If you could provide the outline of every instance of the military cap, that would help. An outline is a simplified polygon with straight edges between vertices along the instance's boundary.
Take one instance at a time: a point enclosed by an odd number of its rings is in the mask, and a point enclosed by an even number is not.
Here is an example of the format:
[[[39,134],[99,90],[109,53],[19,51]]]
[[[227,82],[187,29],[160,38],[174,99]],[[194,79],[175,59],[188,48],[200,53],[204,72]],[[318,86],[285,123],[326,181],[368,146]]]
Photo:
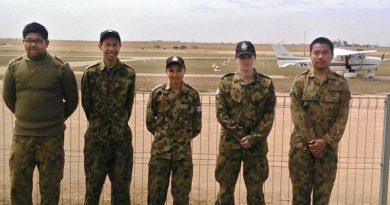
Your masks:
[[[236,49],[235,57],[237,58],[241,56],[246,55],[256,56],[256,53],[254,45],[249,41],[242,41],[237,44]]]
[[[179,56],[172,56],[166,59],[166,67],[167,69],[170,65],[174,64],[178,64],[179,65],[183,68],[185,68],[185,63],[183,58]]]
[[[118,40],[121,44],[121,39],[119,33],[116,31],[109,29],[110,30],[106,30],[102,32],[101,31],[100,38],[100,43],[101,43],[106,39],[110,37],[114,37],[114,38],[118,39]]]

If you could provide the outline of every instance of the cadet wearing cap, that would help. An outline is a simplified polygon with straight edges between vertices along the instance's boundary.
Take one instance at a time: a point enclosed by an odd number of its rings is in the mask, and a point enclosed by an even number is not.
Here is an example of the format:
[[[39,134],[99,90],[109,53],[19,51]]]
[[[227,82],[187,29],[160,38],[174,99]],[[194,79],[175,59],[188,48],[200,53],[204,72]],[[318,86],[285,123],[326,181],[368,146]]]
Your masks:
[[[53,205],[58,204],[60,195],[60,183],[63,177],[64,161],[64,139],[65,121],[74,111],[77,107],[78,101],[77,83],[74,74],[69,65],[58,58],[49,54],[47,50],[49,43],[47,30],[43,25],[33,22],[25,26],[23,30],[23,41],[26,54],[10,62],[4,75],[3,99],[6,105],[16,115],[15,125],[9,164],[11,181],[11,203],[19,205],[32,204],[33,172],[37,165],[39,173],[39,187],[42,205]]]
[[[237,44],[235,56],[238,68],[237,73],[230,73],[222,77],[216,96],[217,119],[221,126],[219,146],[219,152],[216,165],[215,176],[220,188],[215,205],[229,205],[234,204],[234,192],[236,183],[241,167],[241,162],[243,162],[243,174],[245,183],[247,190],[247,205],[256,205],[265,204],[263,189],[263,184],[268,177],[268,161],[266,155],[268,151],[267,138],[271,130],[274,118],[274,108],[276,100],[274,87],[271,79],[257,72],[254,67],[256,55],[255,48],[251,42],[247,41],[242,41]]]
[[[174,205],[189,205],[189,194],[191,190],[193,171],[191,144],[191,140],[199,134],[201,130],[201,107],[199,93],[189,85],[183,81],[186,68],[183,58],[176,56],[171,56],[166,61],[166,74],[168,78],[168,83],[162,84],[153,89],[148,101],[146,121],[147,128],[154,136],[151,151],[151,158],[149,164],[148,189],[148,205],[161,205],[165,204],[170,175],[172,174],[171,185]]]
[[[103,60],[88,67],[84,73],[81,84],[82,98],[82,105],[88,122],[88,128],[85,134],[84,157],[84,163],[86,178],[86,186],[85,205],[92,205],[99,204],[99,199],[106,176],[108,175],[111,182],[111,204],[118,205],[123,205],[130,204],[130,194],[129,190],[131,179],[133,160],[132,133],[128,124],[132,110],[135,92],[135,73],[134,69],[119,60],[118,56],[121,46],[121,40],[118,32],[111,30],[106,30],[101,33],[99,47],[103,55]]]
[[[323,37],[319,37],[312,42],[310,46],[310,56],[313,67],[299,75],[295,79],[290,93],[291,99],[291,116],[294,127],[290,141],[289,164],[289,169],[292,186],[293,196],[292,205],[307,205],[311,204],[311,196],[313,195],[313,204],[318,204],[323,205],[328,204],[337,172],[338,148],[338,144],[344,132],[348,119],[349,111],[350,93],[347,79],[330,70],[330,65],[333,58],[334,44],[328,39]]]

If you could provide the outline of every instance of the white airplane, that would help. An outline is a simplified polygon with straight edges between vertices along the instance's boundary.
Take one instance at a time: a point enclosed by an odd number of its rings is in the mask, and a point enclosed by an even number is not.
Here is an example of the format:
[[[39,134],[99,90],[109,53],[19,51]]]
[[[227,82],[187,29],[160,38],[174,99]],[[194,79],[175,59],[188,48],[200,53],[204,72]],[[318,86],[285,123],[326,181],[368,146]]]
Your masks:
[[[383,63],[384,53],[381,58],[378,57],[366,56],[367,53],[371,53],[378,52],[375,50],[357,51],[335,48],[334,51],[334,57],[331,63],[330,69],[347,78],[355,78],[357,75],[356,71],[364,71],[363,76],[370,78],[375,77],[377,69]],[[288,50],[281,44],[281,40],[277,43],[272,45],[272,47],[276,56],[278,66],[281,68],[283,67],[292,66],[304,68],[308,68],[312,67],[312,65],[309,57],[300,57],[294,56],[289,54]]]

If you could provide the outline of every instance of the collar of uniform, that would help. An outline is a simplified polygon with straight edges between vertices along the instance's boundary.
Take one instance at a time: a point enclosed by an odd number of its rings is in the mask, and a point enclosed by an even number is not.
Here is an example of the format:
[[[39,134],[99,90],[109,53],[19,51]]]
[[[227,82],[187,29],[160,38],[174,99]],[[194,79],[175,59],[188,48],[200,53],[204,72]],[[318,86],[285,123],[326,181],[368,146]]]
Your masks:
[[[180,92],[188,92],[188,89],[185,82],[183,82]],[[172,91],[172,87],[171,89],[169,82],[167,82],[165,88],[166,91]]]
[[[261,78],[259,78],[259,74],[256,70],[255,68],[254,71],[254,76],[253,80],[248,83],[245,83],[245,81],[241,79],[239,74],[237,71],[233,77],[233,82],[244,82],[245,84],[249,84],[253,82],[257,81]]]
[[[330,70],[329,69],[328,75],[328,79],[336,79],[336,76],[334,72]]]
[[[104,70],[105,66],[104,67],[104,62],[102,61],[98,63],[97,70],[102,71]]]
[[[232,78],[233,82],[237,82],[237,81],[241,80],[241,79],[238,72],[236,72],[233,76]]]
[[[106,67],[106,69],[107,71],[117,73],[117,72],[121,66],[121,62],[118,60],[117,64],[112,68],[110,68],[110,69]]]
[[[23,55],[23,58],[28,61],[34,62],[47,60],[47,59],[49,55],[49,54],[47,51],[45,57],[40,60],[34,60],[29,58],[27,54]]]
[[[314,68],[310,68],[309,73],[308,71],[307,77],[312,78],[314,78],[315,77]]]
[[[314,68],[311,68],[309,71],[307,76],[310,78],[314,78],[315,77],[315,73]],[[334,73],[335,72],[333,72],[330,70],[329,70],[327,78],[330,79],[335,79],[336,77]]]
[[[98,66],[98,70],[102,71],[106,69],[106,70],[109,69],[105,66],[104,61],[103,59],[99,64]],[[118,61],[116,65],[113,69],[111,69],[112,71],[117,69],[121,66],[121,62],[118,58]]]

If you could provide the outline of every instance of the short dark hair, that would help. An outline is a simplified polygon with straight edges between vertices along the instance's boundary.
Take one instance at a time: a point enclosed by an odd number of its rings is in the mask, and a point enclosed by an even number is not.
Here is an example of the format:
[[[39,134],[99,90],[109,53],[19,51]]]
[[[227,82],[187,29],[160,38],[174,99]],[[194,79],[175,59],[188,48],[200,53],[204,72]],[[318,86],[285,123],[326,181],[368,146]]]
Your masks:
[[[324,44],[328,45],[330,49],[332,54],[334,53],[334,45],[328,38],[322,37],[318,37],[320,38],[316,38],[315,41],[314,39],[310,45],[310,52],[311,54],[314,45],[317,44]]]
[[[41,35],[43,39],[47,41],[48,39],[48,32],[46,28],[42,25],[38,23],[34,22],[31,23],[26,25],[23,30],[23,39],[28,35],[26,34],[33,33],[37,33]]]

